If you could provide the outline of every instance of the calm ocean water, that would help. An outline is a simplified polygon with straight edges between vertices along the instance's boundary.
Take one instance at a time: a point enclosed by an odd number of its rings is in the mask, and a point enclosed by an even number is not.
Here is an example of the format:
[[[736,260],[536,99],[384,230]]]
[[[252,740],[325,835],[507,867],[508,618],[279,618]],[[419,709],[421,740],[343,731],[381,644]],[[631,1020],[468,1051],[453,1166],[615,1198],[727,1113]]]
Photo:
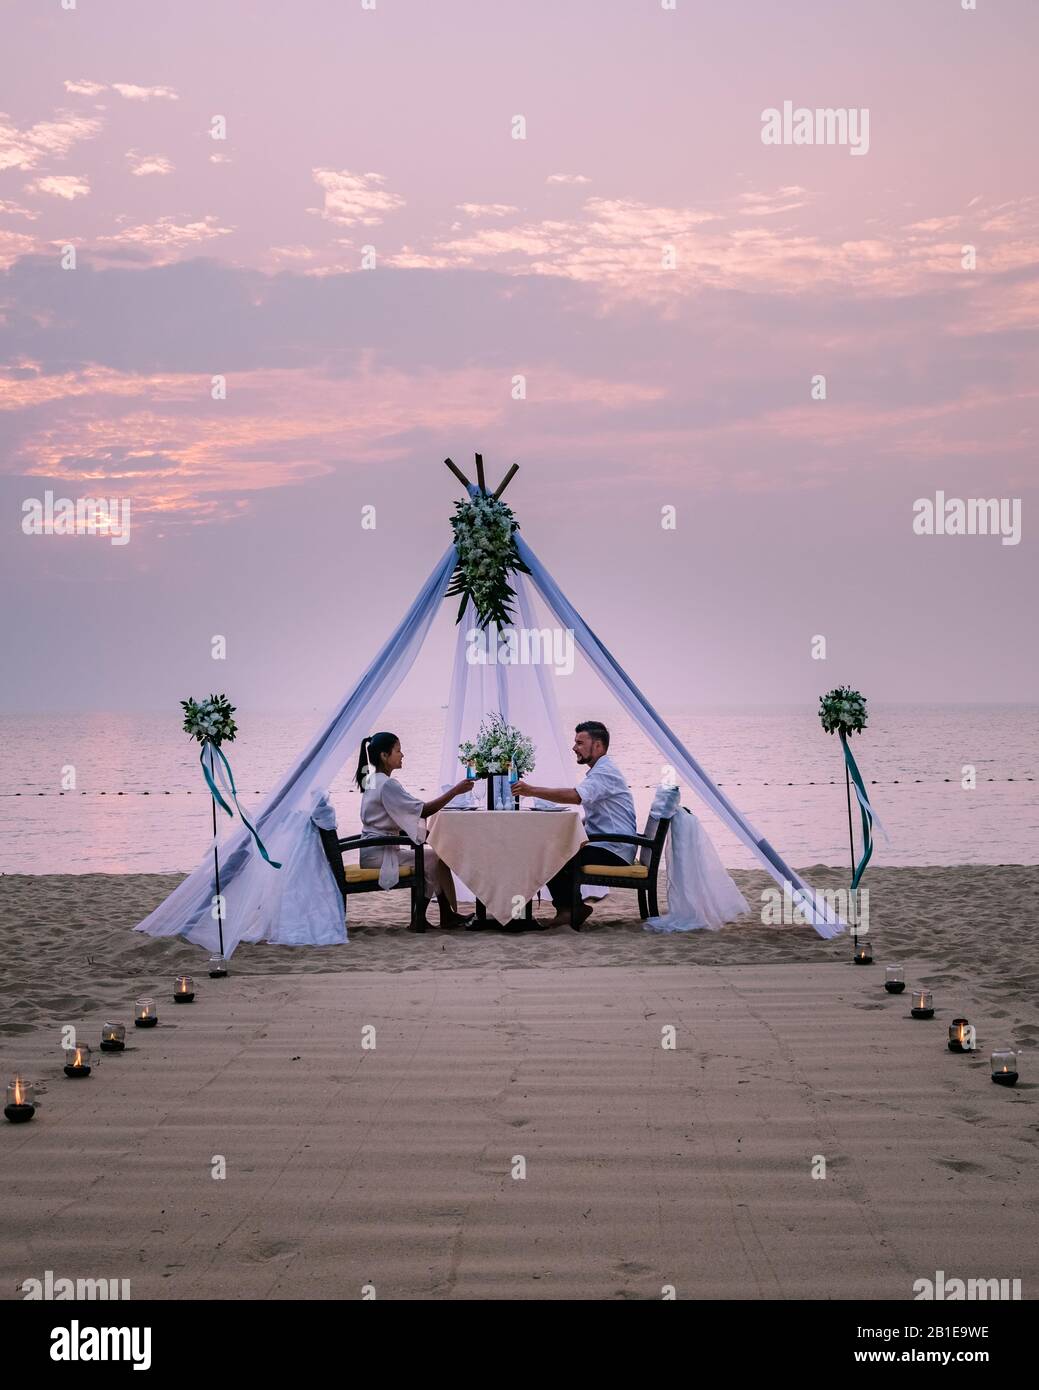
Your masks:
[[[0,781],[0,871],[10,873],[186,871],[201,861],[210,832],[210,808],[194,745],[182,734],[175,711],[164,715],[0,716],[4,756]],[[874,865],[1039,863],[1039,706],[875,707],[868,732],[854,741],[855,754],[892,843],[878,839]],[[843,767],[838,740],[823,734],[812,711],[662,711],[694,755],[791,865],[845,864],[848,855]],[[322,723],[321,715],[268,715],[241,709],[239,738],[228,750],[245,809],[255,809]],[[406,758],[401,780],[413,791],[436,793],[444,711],[400,710],[381,721],[400,735]],[[631,782],[641,820],[662,766],[660,757],[626,718],[606,715],[614,736],[611,751]],[[702,818],[728,867],[754,867],[751,857],[693,796],[688,803]],[[349,788],[350,765],[330,788],[343,834],[358,828],[358,795]],[[976,790],[961,788],[961,768],[969,763],[977,769]],[[59,795],[64,766],[75,768],[76,789]],[[563,710],[569,726],[588,712]]]

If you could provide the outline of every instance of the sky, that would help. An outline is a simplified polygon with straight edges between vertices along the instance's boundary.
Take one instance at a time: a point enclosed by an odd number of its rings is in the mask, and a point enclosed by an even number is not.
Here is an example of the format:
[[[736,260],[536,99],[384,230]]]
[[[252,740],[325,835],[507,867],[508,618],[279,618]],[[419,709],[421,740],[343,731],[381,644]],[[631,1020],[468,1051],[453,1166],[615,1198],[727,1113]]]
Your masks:
[[[1035,490],[1039,217],[1034,140],[1039,11],[1032,0],[847,0],[524,0],[376,0],[224,1],[43,0],[0,6],[0,521],[2,710],[174,709],[181,698],[226,689],[242,708],[324,709],[347,690],[396,623],[450,541],[451,457],[468,473],[479,450],[492,483],[518,462],[508,495],[525,537],[587,620],[658,707],[803,704],[845,681],[884,702],[1034,701],[1037,697]],[[25,506],[52,496],[128,499],[130,538],[24,534]],[[936,497],[1020,499],[1020,536],[917,534],[913,504]],[[765,143],[763,113],[784,106],[858,113],[859,143]],[[436,707],[447,701],[453,609],[447,607],[399,700]],[[572,706],[596,687],[579,669],[559,701]],[[226,660],[212,661],[213,636],[226,638]]]

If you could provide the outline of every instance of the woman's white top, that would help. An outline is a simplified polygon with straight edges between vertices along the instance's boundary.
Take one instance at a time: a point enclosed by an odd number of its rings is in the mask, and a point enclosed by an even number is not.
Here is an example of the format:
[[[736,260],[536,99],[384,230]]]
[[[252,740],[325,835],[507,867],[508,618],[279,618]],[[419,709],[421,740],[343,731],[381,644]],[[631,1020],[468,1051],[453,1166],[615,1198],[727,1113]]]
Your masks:
[[[421,814],[425,801],[412,795],[399,783],[385,773],[377,772],[371,777],[369,787],[363,792],[361,804],[362,835],[369,836],[404,834],[417,843],[425,842],[426,826]],[[383,846],[379,883],[383,889],[395,887],[399,879],[400,848],[396,846]]]

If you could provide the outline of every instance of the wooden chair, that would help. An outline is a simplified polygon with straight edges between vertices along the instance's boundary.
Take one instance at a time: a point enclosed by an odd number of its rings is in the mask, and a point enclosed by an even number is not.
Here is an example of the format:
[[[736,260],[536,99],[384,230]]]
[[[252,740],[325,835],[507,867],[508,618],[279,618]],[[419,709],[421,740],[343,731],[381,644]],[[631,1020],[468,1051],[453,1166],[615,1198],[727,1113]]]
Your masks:
[[[597,864],[593,863],[579,864],[573,880],[573,895],[571,905],[571,923],[576,922],[582,900],[580,891],[582,886],[589,885],[631,889],[637,892],[640,920],[659,915],[657,892],[658,873],[672,817],[657,819],[649,816],[642,836],[613,833],[587,836],[589,843],[630,843],[640,847],[637,862],[630,865]]]
[[[423,917],[425,880],[423,846],[402,835],[337,837],[337,831],[318,828],[324,849],[345,904],[349,895],[360,893],[395,890],[381,890],[379,882],[380,869],[344,864],[344,853],[366,847],[398,846],[412,848],[415,852],[415,865],[401,865],[396,889],[408,889],[411,895],[409,928],[421,932],[427,930]]]

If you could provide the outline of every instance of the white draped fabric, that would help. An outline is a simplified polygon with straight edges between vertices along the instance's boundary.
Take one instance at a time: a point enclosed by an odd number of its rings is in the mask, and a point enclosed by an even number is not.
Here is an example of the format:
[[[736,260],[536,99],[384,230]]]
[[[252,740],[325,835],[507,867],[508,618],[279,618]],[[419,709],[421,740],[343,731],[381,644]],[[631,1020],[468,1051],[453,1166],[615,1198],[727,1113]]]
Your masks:
[[[543,785],[562,786],[573,784],[575,764],[572,752],[568,758],[564,731],[559,715],[554,684],[558,678],[552,667],[542,662],[510,664],[497,658],[510,655],[507,645],[502,643],[498,631],[491,625],[482,641],[472,637],[478,630],[475,609],[470,601],[458,626],[454,662],[441,758],[440,790],[447,790],[465,775],[466,769],[459,761],[457,748],[464,738],[474,738],[480,724],[489,713],[500,712],[506,720],[529,736],[536,747],[538,781]],[[538,624],[527,577],[517,573],[511,581],[516,595],[516,626],[533,632]],[[459,903],[474,901],[473,890],[456,875],[452,875]],[[471,794],[472,805],[486,806],[486,783],[480,781]],[[476,660],[472,657],[490,657],[492,646],[495,660]]]
[[[559,679],[551,666],[541,662],[508,664],[503,658],[490,661],[472,660],[473,654],[485,654],[485,647],[494,646],[496,658],[510,655],[493,624],[488,629],[487,642],[478,643],[470,636],[477,631],[476,611],[469,602],[457,631],[456,649],[442,751],[440,774],[441,790],[446,790],[464,776],[466,769],[459,761],[457,749],[463,738],[473,738],[486,715],[497,712],[531,738],[537,751],[537,781],[542,785],[572,785],[575,765],[572,753],[567,754],[566,732],[560,721],[554,683]],[[536,614],[525,575],[514,575],[516,627],[536,630]],[[483,783],[474,790],[474,795],[486,796]]]
[[[256,826],[279,870],[264,862],[244,827],[221,850],[221,888],[224,900],[224,951],[229,956],[241,941],[317,945],[346,941],[343,905],[312,818],[340,767],[353,756],[415,660],[447,589],[457,561],[454,546],[448,547],[403,619],[356,684],[256,816]],[[442,786],[452,785],[462,774],[456,756],[463,729],[471,737],[483,716],[495,710],[532,737],[538,749],[537,777],[542,784],[571,785],[574,771],[556,706],[552,664],[481,664],[468,659],[475,622],[470,607],[459,625],[441,768]],[[521,537],[517,537],[520,553],[546,606],[629,714],[676,771],[677,779],[689,785],[749,848],[778,883],[786,883],[821,936],[835,936],[844,926],[823,898],[793,872],[724,795],[675,736],[561,592]],[[212,952],[218,949],[218,927],[213,902],[212,854],[135,929],[154,936],[181,935]],[[517,627],[536,628],[530,583],[522,574],[514,576]]]
[[[662,916],[649,918],[644,924],[645,929],[663,933],[672,933],[706,929],[715,930],[749,912],[749,905],[724,867],[708,835],[695,815],[680,805],[680,790],[676,787],[658,788],[650,813],[650,822],[655,826],[656,817],[671,815],[671,824],[665,845],[668,912]]]
[[[361,741],[412,666],[447,589],[457,560],[454,546],[449,546],[403,619],[355,685],[261,809],[254,822],[272,857],[283,865],[277,871],[264,862],[244,828],[221,847],[221,888],[224,899],[224,951],[228,957],[241,941],[266,941],[288,945],[323,945],[346,941],[343,902],[311,817],[343,763],[356,756]],[[212,853],[135,929],[154,936],[181,935],[210,951],[218,950],[218,926],[211,904],[214,890]]]
[[[844,930],[844,925],[822,894],[817,895],[807,882],[787,866],[775,850],[717,786],[671,730],[559,588],[523,538],[517,535],[517,550],[530,571],[533,585],[559,623],[573,631],[576,645],[621,705],[674,769],[677,781],[686,783],[731,830],[746,845],[777,883],[788,886],[793,899],[802,907],[806,919],[822,937],[831,938]]]

